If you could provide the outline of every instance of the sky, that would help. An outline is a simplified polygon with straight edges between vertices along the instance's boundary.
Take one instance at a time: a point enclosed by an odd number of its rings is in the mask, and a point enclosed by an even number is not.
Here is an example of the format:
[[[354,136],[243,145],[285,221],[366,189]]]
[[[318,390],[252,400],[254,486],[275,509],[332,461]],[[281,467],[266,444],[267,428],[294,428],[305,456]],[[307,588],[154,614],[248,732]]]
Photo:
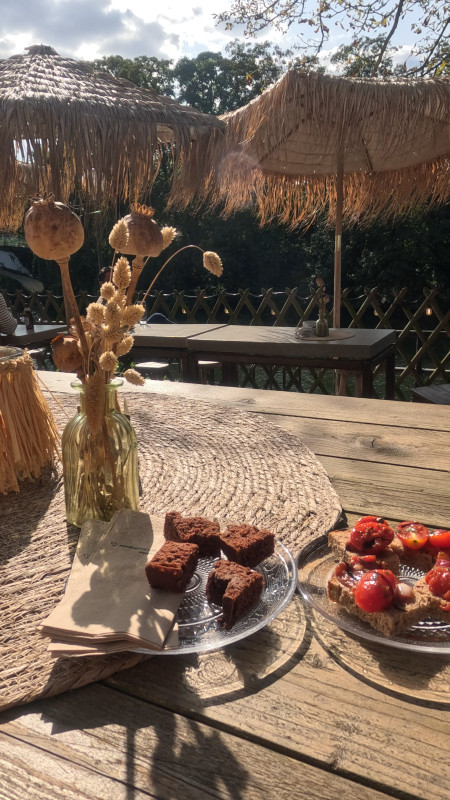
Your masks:
[[[239,31],[225,32],[224,27],[218,28],[212,15],[231,5],[229,0],[167,0],[158,3],[153,0],[32,0],[13,0],[9,3],[4,0],[0,17],[0,59],[23,52],[28,45],[39,44],[51,45],[60,55],[89,60],[107,55],[120,55],[127,59],[143,55],[176,60],[184,55],[192,57],[205,50],[223,51],[228,42],[239,36]]]
[[[191,58],[206,50],[223,53],[227,43],[242,36],[242,27],[237,26],[231,31],[225,31],[225,25],[217,25],[212,15],[231,7],[231,0],[163,0],[159,3],[152,0],[32,0],[3,0],[0,18],[0,59],[22,53],[27,46],[37,44],[51,45],[61,55],[88,60],[110,55],[120,55],[126,59],[143,55],[176,60],[184,56]],[[278,44],[284,48],[295,43],[298,32],[294,27],[289,35],[283,37],[280,32],[267,29],[260,38]],[[347,40],[346,33],[331,40],[329,47],[334,49]],[[407,47],[408,35],[406,31],[402,43]]]

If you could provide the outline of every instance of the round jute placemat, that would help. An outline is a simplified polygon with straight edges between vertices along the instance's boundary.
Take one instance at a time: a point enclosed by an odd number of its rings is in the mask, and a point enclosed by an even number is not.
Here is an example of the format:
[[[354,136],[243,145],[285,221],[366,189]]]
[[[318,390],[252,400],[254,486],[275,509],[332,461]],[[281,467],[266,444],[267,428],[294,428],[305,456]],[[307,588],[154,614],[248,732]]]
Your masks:
[[[297,437],[250,413],[193,400],[120,392],[125,399],[138,438],[140,479],[142,487],[141,510],[160,516],[171,510],[214,517],[222,523],[246,522],[270,528],[295,556],[307,541],[333,528],[341,512],[340,501],[319,461]],[[38,627],[62,596],[79,534],[79,530],[66,524],[62,473],[59,465],[32,483],[27,483],[19,493],[0,498],[0,709],[27,702],[38,697],[54,695],[106,677],[141,660],[142,656],[132,653],[76,659],[51,659],[47,651],[47,640],[39,635]],[[76,411],[76,396],[61,394],[56,396],[70,415]],[[57,425],[62,429],[68,418],[54,400],[49,401]]]

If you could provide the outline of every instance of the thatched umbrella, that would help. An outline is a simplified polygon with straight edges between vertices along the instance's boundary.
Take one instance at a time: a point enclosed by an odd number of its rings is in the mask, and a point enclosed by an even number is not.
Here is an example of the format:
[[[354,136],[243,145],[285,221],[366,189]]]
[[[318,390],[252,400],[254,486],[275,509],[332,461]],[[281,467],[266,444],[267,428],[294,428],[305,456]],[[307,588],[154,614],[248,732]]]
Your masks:
[[[58,55],[52,47],[41,45],[27,48],[26,55],[16,55],[0,62],[0,186],[2,193],[0,208],[0,228],[16,229],[22,222],[24,209],[31,194],[53,193],[57,199],[66,202],[71,192],[77,189],[87,198],[99,204],[106,204],[121,198],[135,201],[150,189],[160,160],[154,155],[166,145],[171,152],[175,169],[187,154],[192,142],[198,134],[225,127],[219,120],[147,89],[141,89],[125,80],[119,80],[104,72],[95,71],[87,65]]]
[[[223,202],[225,215],[256,203],[261,222],[277,221],[293,226],[310,224],[323,212],[335,227],[335,253],[334,326],[340,326],[341,246],[342,218],[351,223],[364,223],[399,216],[426,202],[443,203],[450,196],[450,81],[442,79],[395,80],[352,79],[292,70],[259,97],[240,109],[222,117],[227,126],[225,142],[214,137],[205,143],[199,160],[195,152],[181,175],[184,203],[195,195],[214,203]]]

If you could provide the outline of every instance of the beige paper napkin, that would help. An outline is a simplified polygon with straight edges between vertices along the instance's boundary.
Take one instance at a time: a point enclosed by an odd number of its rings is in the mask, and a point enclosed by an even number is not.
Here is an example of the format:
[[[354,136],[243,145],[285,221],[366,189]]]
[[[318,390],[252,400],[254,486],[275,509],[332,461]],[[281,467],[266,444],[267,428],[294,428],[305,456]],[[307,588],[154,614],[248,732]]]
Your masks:
[[[118,512],[104,531],[96,525],[89,525],[77,550],[73,569],[63,598],[41,627],[41,631],[55,639],[60,636],[65,643],[77,644],[86,650],[89,646],[100,647],[106,642],[128,642],[130,646],[161,650],[170,631],[183,595],[154,589],[149,586],[145,573],[145,562],[163,545],[163,519],[151,518],[146,514],[127,510]],[[91,552],[97,539],[98,547]]]
[[[74,640],[68,640],[64,641],[61,636],[56,639],[51,639],[47,650],[55,657],[67,656],[74,657],[105,655],[132,650],[139,649],[131,645],[129,641],[104,642],[101,644],[96,645],[92,643],[84,644],[82,639],[79,643],[74,643]],[[175,622],[164,643],[163,650],[170,650],[178,648],[179,642],[177,623]]]

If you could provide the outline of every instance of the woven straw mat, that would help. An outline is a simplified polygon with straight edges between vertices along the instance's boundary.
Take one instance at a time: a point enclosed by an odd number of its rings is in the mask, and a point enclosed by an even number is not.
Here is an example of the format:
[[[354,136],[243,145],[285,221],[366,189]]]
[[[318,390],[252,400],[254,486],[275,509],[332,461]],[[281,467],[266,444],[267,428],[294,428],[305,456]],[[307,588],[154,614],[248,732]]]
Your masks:
[[[298,438],[254,415],[234,409],[188,400],[127,393],[126,400],[138,440],[140,477],[142,485],[141,510],[158,515],[171,510],[217,518],[221,523],[246,522],[270,528],[295,556],[305,542],[329,531],[338,519],[341,509],[340,503],[321,464]],[[0,498],[1,529],[0,538],[0,708],[24,703],[36,698],[54,695],[106,677],[141,660],[144,656],[130,653],[75,659],[51,659],[47,652],[47,640],[39,634],[38,627],[62,596],[80,530],[66,524],[61,467],[56,468],[23,487],[19,493]],[[69,414],[75,413],[76,398],[66,394],[58,396]],[[67,418],[52,399],[50,403],[57,424],[62,430]]]

